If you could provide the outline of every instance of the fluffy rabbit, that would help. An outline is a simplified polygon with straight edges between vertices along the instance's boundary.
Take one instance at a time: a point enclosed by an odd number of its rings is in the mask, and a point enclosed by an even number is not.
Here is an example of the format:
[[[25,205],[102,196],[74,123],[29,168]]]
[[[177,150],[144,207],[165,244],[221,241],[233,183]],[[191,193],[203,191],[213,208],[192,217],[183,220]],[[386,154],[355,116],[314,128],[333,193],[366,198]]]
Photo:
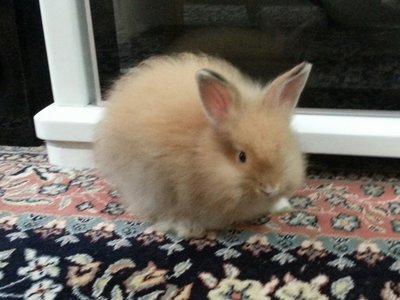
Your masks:
[[[304,176],[304,160],[290,126],[291,115],[311,71],[311,64],[303,63],[278,77],[266,86],[257,84],[226,61],[205,55],[185,53],[179,55],[154,57],[145,61],[115,83],[108,96],[105,115],[97,131],[95,146],[95,152],[98,169],[121,191],[126,201],[128,209],[152,222],[163,231],[172,231],[182,237],[199,237],[209,230],[223,229],[235,223],[246,221],[269,213],[277,200],[289,195],[302,184]]]

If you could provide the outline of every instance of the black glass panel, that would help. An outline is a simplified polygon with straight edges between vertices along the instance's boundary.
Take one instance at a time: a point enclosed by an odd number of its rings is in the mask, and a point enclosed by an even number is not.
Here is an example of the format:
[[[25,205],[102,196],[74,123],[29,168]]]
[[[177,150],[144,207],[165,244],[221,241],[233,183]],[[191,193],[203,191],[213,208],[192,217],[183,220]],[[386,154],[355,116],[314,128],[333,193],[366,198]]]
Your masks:
[[[34,129],[33,116],[52,102],[52,94],[44,39],[38,0],[0,0],[0,145],[34,146],[43,143],[36,136]]]
[[[106,90],[114,79],[142,60],[153,55],[185,51],[200,51],[226,58],[245,72],[258,79],[265,82],[299,62],[306,60],[314,64],[312,74],[300,102],[300,107],[384,110],[400,110],[400,1],[396,0],[251,0],[145,0],[92,0],[91,4],[102,91]]]

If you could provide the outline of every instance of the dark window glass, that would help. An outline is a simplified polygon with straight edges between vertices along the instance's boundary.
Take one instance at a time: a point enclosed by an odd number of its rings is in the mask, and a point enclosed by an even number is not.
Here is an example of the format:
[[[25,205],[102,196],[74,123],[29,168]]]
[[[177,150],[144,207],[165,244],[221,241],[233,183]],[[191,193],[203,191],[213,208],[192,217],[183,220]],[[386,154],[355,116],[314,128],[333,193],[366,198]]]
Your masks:
[[[145,0],[92,0],[91,5],[102,91],[106,90],[114,79],[142,60],[153,55],[184,51],[200,51],[224,57],[255,78],[266,82],[281,72],[304,60],[314,63],[312,74],[300,102],[300,107],[322,108],[389,110],[400,110],[400,1],[396,0],[245,0]]]

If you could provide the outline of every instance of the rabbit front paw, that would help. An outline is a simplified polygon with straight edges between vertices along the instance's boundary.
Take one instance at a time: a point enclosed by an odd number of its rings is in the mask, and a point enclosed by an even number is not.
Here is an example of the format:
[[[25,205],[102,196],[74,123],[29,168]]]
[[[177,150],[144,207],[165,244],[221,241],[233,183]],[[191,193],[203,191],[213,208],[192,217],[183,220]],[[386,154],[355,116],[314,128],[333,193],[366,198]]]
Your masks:
[[[270,213],[273,214],[280,214],[293,210],[293,208],[288,199],[284,197],[282,197],[274,203],[274,204],[270,209]]]
[[[174,220],[176,221],[159,221],[154,224],[154,228],[158,231],[163,233],[170,232],[174,233],[177,237],[185,239],[196,238],[200,238],[205,236],[206,232],[204,228],[196,222],[190,221],[180,221]]]

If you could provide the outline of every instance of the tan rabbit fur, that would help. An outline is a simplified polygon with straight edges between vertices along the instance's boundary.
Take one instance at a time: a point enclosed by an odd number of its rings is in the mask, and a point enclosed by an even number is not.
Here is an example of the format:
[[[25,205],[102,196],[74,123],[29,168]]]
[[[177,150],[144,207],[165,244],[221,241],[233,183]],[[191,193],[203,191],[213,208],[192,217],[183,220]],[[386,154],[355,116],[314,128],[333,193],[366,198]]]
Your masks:
[[[148,59],[117,81],[108,95],[105,115],[96,133],[95,152],[97,165],[101,173],[121,191],[131,212],[153,222],[163,230],[170,230],[183,237],[202,236],[206,230],[224,229],[235,223],[247,221],[267,213],[277,200],[290,194],[301,185],[304,175],[304,160],[297,143],[290,129],[292,111],[305,84],[311,68],[310,64],[304,63],[282,75],[265,87],[254,82],[226,61],[208,56],[186,53],[173,56],[162,56]]]

